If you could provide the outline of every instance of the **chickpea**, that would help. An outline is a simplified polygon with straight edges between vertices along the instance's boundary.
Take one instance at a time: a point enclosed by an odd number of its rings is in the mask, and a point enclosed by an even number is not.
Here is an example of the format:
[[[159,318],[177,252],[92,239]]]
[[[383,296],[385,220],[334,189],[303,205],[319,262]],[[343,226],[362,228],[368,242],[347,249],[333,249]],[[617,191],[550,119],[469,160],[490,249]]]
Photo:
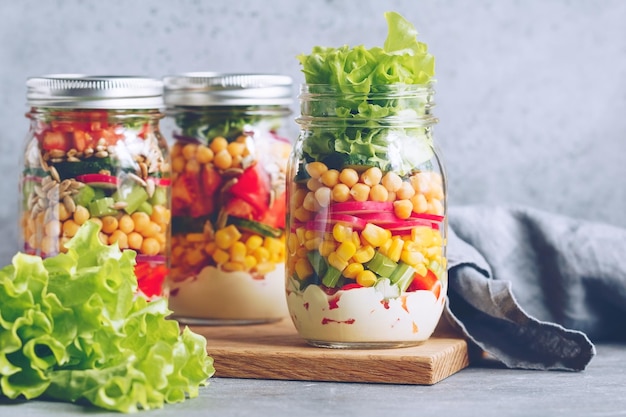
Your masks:
[[[169,210],[165,207],[160,205],[153,206],[153,211],[151,215],[150,214],[150,219],[154,222],[160,225],[165,225],[169,224],[171,215]]]
[[[371,187],[380,183],[382,176],[382,171],[377,167],[371,167],[361,174],[361,182]]]
[[[316,161],[314,162],[308,163],[305,168],[307,172],[310,176],[311,178],[318,179],[328,170],[328,168],[325,164],[321,162]]]
[[[232,157],[241,156],[243,153],[246,147],[245,143],[236,142],[232,142],[227,145],[227,150]]]
[[[141,234],[146,238],[151,238],[157,235],[161,230],[161,228],[157,223],[150,221],[146,227],[142,229]]]
[[[156,239],[150,237],[143,240],[140,250],[140,252],[146,255],[150,255],[150,256],[159,254],[160,249],[160,245]]]
[[[186,164],[186,162],[185,158],[181,155],[182,156],[177,156],[172,158],[172,170],[175,172],[183,172],[185,168]]]
[[[315,198],[320,207],[326,207],[330,204],[331,198],[331,189],[327,187],[321,187],[315,191]]]
[[[208,147],[204,145],[200,145],[197,150],[196,157],[197,162],[201,164],[205,164],[209,163],[213,160],[214,156],[214,152]]]
[[[397,192],[402,185],[402,179],[396,173],[392,172],[388,172],[382,179],[382,184],[388,191]]]
[[[315,191],[321,187],[323,186],[323,185],[319,179],[314,178],[310,178],[307,182],[307,188],[311,191]]]
[[[180,142],[175,142],[171,149],[171,157],[173,158],[180,155],[182,150],[182,146]]]
[[[69,218],[71,213],[68,212],[64,204],[59,204],[58,209],[58,218],[60,221],[64,221],[68,219]]]
[[[185,159],[189,161],[190,160],[195,159],[197,144],[193,143],[188,143],[187,145],[186,143],[182,149],[182,154]]]
[[[307,194],[307,190],[306,190],[302,188],[299,188],[295,190],[295,191],[292,198],[293,204],[297,207],[302,206],[304,200]]]
[[[96,224],[101,229],[103,224],[101,219],[96,217],[92,218],[91,218],[88,220]]]
[[[48,255],[57,253],[59,249],[59,241],[58,237],[48,235],[43,238],[41,242],[41,249],[44,254],[48,254]]]
[[[108,237],[108,242],[110,245],[116,243],[117,241],[119,249],[126,249],[129,247],[128,242],[128,238],[127,234],[126,234],[120,230],[116,230]]]
[[[350,198],[350,189],[347,185],[342,183],[337,183],[332,189],[332,197],[333,201],[340,202],[344,202],[349,200]]]
[[[142,246],[143,242],[143,236],[137,232],[131,232],[127,237],[128,244],[130,248],[136,250],[140,250]]]
[[[213,162],[216,167],[223,170],[230,168],[232,165],[233,159],[226,149],[223,149],[217,152],[216,151]]]
[[[68,219],[63,223],[62,230],[64,236],[70,237],[74,237],[80,227],[74,220]]]
[[[410,200],[413,206],[413,211],[416,213],[423,213],[427,211],[428,209],[428,203],[424,195],[420,193],[418,193],[413,196]]]
[[[85,223],[90,218],[90,214],[89,210],[85,207],[80,205],[77,205],[75,210],[73,214],[73,218],[75,222],[79,225],[81,225]]]
[[[228,141],[223,137],[219,136],[214,138],[211,142],[209,146],[212,151],[216,154],[223,150],[226,150],[228,145]]]
[[[186,162],[185,167],[185,171],[188,173],[192,174],[196,174],[200,172],[200,166],[199,162],[195,159],[191,159]]]
[[[118,221],[115,217],[111,216],[106,216],[102,217],[102,232],[109,234],[113,233],[114,231],[118,229]]]
[[[303,207],[307,210],[313,212],[319,210],[320,208],[319,202],[317,201],[315,192],[310,191],[305,197],[302,206]]]
[[[412,185],[408,182],[403,182],[401,186],[396,192],[397,198],[400,199],[408,199],[412,198],[415,194],[415,191]]]
[[[45,235],[48,236],[57,238],[60,235],[61,231],[61,222],[57,220],[50,220],[45,224],[44,229]]]
[[[370,187],[368,185],[361,183],[357,183],[351,187],[350,194],[355,201],[363,202],[368,200],[369,195],[370,191]]]
[[[340,172],[339,179],[341,182],[349,187],[353,186],[358,182],[359,178],[357,171],[351,168],[345,168]]]
[[[411,213],[413,210],[413,205],[410,200],[398,200],[393,203],[394,212],[396,216],[402,219],[406,219],[410,217]]]
[[[124,233],[127,234],[131,233],[134,229],[135,226],[133,221],[130,215],[126,214],[124,214],[118,221],[118,229]],[[154,211],[154,206],[153,209]]]
[[[383,202],[387,201],[388,197],[388,192],[386,188],[381,184],[376,184],[371,187],[369,195],[369,199],[372,201]]]
[[[131,216],[132,221],[133,219],[134,225],[134,230],[138,232],[142,232],[150,223],[150,218],[147,213],[139,212],[134,212]]]
[[[339,171],[338,171],[334,169],[329,169],[321,175],[320,179],[322,184],[326,186],[331,188],[338,184],[339,180]]]

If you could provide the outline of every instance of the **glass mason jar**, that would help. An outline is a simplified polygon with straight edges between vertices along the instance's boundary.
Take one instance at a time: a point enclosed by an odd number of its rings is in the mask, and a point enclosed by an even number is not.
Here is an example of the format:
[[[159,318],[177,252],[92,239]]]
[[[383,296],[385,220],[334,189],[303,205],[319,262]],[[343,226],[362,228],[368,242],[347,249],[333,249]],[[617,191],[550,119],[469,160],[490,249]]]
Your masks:
[[[195,324],[242,324],[272,322],[288,317],[284,291],[286,180],[286,168],[291,145],[283,133],[291,102],[291,78],[279,75],[247,74],[189,73],[165,78],[165,99],[168,114],[175,123],[172,148],[172,269],[170,277],[170,308],[179,321]]]
[[[66,251],[65,244],[86,221],[95,221],[101,226],[100,239],[105,244],[117,243],[122,250],[133,250],[137,253],[135,270],[138,281],[138,293],[149,299],[167,295],[163,285],[169,266],[170,204],[170,177],[167,145],[159,130],[159,120],[163,117],[162,84],[160,80],[137,77],[71,75],[36,76],[27,80],[27,100],[30,110],[26,115],[31,121],[24,150],[21,180],[20,228],[21,244],[25,252],[47,257]]]
[[[434,93],[431,85],[395,85],[373,86],[368,93],[348,93],[330,85],[303,85],[300,96],[301,115],[297,120],[302,130],[293,148],[288,171],[287,271],[286,286],[289,313],[300,335],[312,346],[340,348],[382,348],[415,345],[427,340],[435,329],[443,309],[447,286],[446,253],[446,183],[442,164],[433,144],[433,127],[437,121],[431,112]]]

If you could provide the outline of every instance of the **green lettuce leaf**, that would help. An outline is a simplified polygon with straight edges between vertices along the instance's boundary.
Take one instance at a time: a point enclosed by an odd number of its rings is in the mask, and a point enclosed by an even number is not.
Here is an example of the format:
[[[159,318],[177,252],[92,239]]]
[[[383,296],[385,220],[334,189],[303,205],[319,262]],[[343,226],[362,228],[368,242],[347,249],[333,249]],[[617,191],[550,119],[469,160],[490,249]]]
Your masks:
[[[87,402],[102,408],[124,412],[161,408],[166,403],[178,402],[198,396],[198,390],[214,372],[213,359],[206,354],[206,340],[186,328],[181,332],[177,322],[165,318],[170,314],[165,298],[149,302],[134,295],[138,285],[134,274],[135,252],[121,251],[116,245],[106,246],[98,239],[99,225],[88,221],[66,245],[68,252],[43,260],[39,257],[19,253],[14,256],[12,264],[0,270],[0,395],[10,399],[38,397],[73,402]]]
[[[353,164],[379,166],[382,170],[393,168],[402,174],[431,159],[433,155],[430,131],[416,125],[409,128],[388,127],[391,120],[414,120],[424,113],[424,98],[416,97],[405,99],[384,96],[385,86],[424,85],[431,83],[434,75],[434,58],[428,51],[427,45],[417,40],[417,31],[413,25],[396,12],[386,12],[385,16],[388,26],[388,34],[383,47],[375,47],[368,49],[361,45],[352,48],[345,46],[335,48],[316,46],[309,55],[299,54],[298,58],[311,93],[328,92],[329,85],[337,95],[331,100],[317,100],[309,104],[306,116],[337,119],[324,126],[314,126],[309,129],[309,135],[303,149],[306,160],[318,160],[337,168]],[[402,146],[419,150],[418,154],[402,152]],[[390,160],[390,156],[401,158],[396,161]]]

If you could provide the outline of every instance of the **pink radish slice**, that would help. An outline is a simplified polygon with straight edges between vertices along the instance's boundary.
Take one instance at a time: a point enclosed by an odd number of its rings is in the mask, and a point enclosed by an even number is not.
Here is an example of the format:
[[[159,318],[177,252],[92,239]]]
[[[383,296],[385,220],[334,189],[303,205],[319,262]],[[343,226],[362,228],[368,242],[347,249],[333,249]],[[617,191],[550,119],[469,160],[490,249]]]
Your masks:
[[[78,181],[90,185],[103,188],[116,188],[118,184],[118,177],[104,174],[92,173],[94,174],[85,174],[77,176],[76,179]]]
[[[393,202],[382,202],[368,201],[364,202],[350,201],[349,202],[335,203],[331,204],[329,208],[332,212],[337,213],[359,214],[368,213],[393,212]]]

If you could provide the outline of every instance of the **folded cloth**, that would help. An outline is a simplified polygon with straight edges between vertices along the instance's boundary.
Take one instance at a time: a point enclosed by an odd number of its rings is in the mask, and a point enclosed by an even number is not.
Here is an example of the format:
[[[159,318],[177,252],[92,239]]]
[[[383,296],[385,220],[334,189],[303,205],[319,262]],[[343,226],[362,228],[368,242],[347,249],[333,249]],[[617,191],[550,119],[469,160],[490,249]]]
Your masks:
[[[575,219],[526,207],[461,206],[449,209],[448,259],[449,283],[446,314],[452,323],[457,325],[469,340],[510,368],[583,371],[596,353],[592,341],[626,339],[626,229],[600,223]]]

